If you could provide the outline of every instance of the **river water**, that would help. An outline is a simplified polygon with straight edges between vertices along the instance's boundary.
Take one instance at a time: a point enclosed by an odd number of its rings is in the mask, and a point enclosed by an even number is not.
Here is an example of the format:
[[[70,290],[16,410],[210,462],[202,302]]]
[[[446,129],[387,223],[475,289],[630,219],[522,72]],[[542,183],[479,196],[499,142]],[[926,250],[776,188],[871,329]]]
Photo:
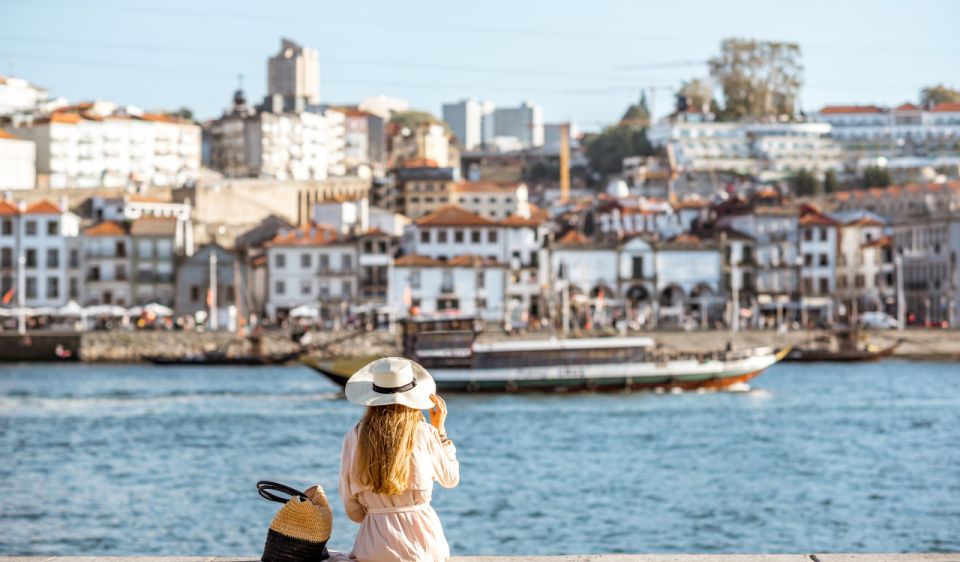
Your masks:
[[[755,381],[751,392],[542,396],[449,396],[448,430],[458,447],[463,482],[455,490],[436,489],[433,500],[455,555],[665,552],[960,551],[960,364],[890,362],[868,365],[777,365]],[[348,551],[357,526],[345,518],[336,494],[340,441],[362,412],[344,400],[333,385],[304,368],[170,368],[126,365],[0,366],[0,554],[125,555],[246,555],[259,553],[275,506],[257,497],[254,482],[268,478],[304,488],[319,481],[327,490],[336,513],[331,548]]]

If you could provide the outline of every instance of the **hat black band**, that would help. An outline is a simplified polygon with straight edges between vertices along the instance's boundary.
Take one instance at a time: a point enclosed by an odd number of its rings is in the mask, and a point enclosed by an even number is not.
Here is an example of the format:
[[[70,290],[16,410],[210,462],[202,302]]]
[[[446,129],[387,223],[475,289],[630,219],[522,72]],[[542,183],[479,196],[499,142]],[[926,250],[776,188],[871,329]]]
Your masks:
[[[372,386],[372,390],[377,393],[384,394],[393,394],[405,392],[412,389],[416,386],[416,381],[415,379],[410,382],[404,385],[397,387],[383,387],[379,386],[374,383]]]

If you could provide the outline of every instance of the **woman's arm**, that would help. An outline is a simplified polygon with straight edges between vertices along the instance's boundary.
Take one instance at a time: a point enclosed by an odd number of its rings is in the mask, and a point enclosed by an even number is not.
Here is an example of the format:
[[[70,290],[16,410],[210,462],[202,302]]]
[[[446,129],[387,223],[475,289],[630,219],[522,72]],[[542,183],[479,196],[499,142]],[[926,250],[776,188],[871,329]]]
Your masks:
[[[436,481],[445,488],[452,488],[458,485],[460,476],[459,463],[456,457],[456,449],[449,437],[442,439],[436,428],[428,426],[427,431],[428,446],[432,460]]]
[[[356,495],[351,492],[351,476],[354,459],[355,431],[351,430],[345,438],[342,447],[340,476],[338,490],[346,513],[349,519],[358,523],[362,522],[366,514],[365,508],[358,500]]]

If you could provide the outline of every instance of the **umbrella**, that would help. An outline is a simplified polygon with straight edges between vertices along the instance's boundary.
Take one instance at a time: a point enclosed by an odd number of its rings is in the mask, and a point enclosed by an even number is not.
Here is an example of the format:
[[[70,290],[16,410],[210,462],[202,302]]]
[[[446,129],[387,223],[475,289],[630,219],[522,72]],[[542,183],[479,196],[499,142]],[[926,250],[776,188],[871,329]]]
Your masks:
[[[316,307],[304,304],[296,307],[290,311],[289,316],[292,318],[318,318],[320,314],[318,309]]]
[[[75,300],[70,300],[67,304],[57,310],[57,315],[67,317],[82,316],[82,308]]]
[[[128,314],[127,310],[120,306],[103,304],[104,305],[95,305],[84,308],[82,312],[88,315],[101,316],[123,317]]]
[[[166,306],[162,305],[158,303],[150,303],[143,307],[145,312],[152,314],[155,316],[160,317],[173,316],[173,310]]]

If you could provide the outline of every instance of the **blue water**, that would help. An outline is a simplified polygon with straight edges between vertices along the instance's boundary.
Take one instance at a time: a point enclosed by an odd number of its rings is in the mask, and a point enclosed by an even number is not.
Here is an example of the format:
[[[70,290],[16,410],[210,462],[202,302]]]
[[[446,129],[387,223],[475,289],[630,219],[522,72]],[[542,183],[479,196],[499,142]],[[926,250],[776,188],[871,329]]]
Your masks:
[[[435,491],[434,502],[455,555],[665,552],[960,551],[960,364],[890,362],[872,365],[778,365],[754,381],[752,392],[666,395],[642,394],[553,396],[449,397],[448,430],[458,446],[463,481],[457,489]],[[305,487],[318,481],[326,488],[336,509],[332,548],[348,550],[357,526],[346,519],[335,495],[341,438],[361,414],[328,383],[304,368],[176,368],[74,365],[76,366],[0,366],[0,554],[77,555],[136,554],[191,555],[248,555],[258,553],[276,505],[258,498],[253,483],[263,478]]]

